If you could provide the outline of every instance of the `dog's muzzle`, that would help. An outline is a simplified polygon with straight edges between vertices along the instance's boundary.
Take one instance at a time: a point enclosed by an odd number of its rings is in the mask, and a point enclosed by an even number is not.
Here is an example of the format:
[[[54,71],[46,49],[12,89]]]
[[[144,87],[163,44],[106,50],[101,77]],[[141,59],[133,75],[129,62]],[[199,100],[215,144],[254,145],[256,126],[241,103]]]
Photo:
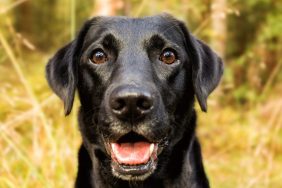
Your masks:
[[[154,113],[156,104],[158,104],[157,98],[151,93],[155,93],[151,90],[129,85],[123,85],[117,87],[110,91],[106,98],[107,108],[107,112],[121,125],[118,129],[127,129],[123,133],[116,138],[106,143],[106,149],[111,159],[111,163],[112,171],[115,176],[125,180],[143,180],[153,173],[157,166],[158,156],[162,149],[160,146],[161,141],[151,140],[148,136],[149,132],[145,133],[141,133],[136,130],[140,123],[149,126],[144,122],[150,121],[150,119]],[[113,137],[113,132],[110,133]]]

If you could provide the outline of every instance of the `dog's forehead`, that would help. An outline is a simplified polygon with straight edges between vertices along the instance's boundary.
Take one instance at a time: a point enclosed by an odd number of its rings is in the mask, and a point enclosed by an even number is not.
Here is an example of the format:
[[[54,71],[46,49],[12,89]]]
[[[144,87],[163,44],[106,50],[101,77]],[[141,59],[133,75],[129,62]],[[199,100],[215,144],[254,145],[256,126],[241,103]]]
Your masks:
[[[177,21],[173,19],[161,16],[155,16],[151,17],[139,18],[115,17],[101,17],[98,19],[93,20],[92,24],[87,33],[86,41],[94,41],[100,38],[104,35],[111,34],[118,39],[124,42],[129,42],[134,43],[148,39],[152,36],[157,34],[162,36],[169,40],[176,42],[180,42],[182,37],[181,32],[177,24]]]

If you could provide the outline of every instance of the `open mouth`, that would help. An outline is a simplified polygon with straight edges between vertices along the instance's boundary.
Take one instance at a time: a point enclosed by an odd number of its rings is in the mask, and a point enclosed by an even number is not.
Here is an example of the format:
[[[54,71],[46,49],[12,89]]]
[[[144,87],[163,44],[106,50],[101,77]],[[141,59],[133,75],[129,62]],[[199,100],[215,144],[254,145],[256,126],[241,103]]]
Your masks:
[[[110,143],[110,147],[112,162],[112,169],[114,174],[120,178],[126,180],[142,180],[146,178],[155,170],[157,163],[158,145],[157,143],[153,143],[148,140],[143,136],[133,132],[130,132],[119,139],[115,142]]]

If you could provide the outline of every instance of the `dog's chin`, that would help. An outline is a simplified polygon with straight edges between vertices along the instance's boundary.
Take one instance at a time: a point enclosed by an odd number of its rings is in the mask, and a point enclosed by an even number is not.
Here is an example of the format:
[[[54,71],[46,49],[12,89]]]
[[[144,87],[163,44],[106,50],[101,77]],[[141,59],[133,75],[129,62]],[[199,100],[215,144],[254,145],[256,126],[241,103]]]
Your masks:
[[[123,180],[130,181],[142,181],[149,177],[155,170],[157,165],[157,160],[151,159],[145,164],[134,165],[130,165],[120,164],[117,162],[112,160],[111,166],[113,175]]]

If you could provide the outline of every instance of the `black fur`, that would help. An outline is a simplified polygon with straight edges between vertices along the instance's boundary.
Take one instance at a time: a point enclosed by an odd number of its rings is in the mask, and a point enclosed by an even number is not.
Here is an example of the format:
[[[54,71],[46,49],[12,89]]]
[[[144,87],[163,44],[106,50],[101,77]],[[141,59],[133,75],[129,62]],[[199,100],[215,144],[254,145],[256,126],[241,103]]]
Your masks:
[[[122,188],[131,187],[164,187],[171,188],[194,187],[210,187],[203,168],[200,145],[195,134],[196,124],[196,114],[194,110],[194,97],[195,95],[203,111],[207,110],[207,97],[219,83],[223,70],[223,65],[220,58],[205,44],[194,37],[188,30],[182,22],[166,14],[137,19],[122,17],[96,17],[86,22],[76,39],[58,51],[48,64],[46,68],[48,82],[55,93],[63,100],[67,116],[71,111],[76,88],[78,91],[81,104],[79,115],[79,126],[83,141],[79,153],[79,166],[75,187],[80,188],[99,187],[97,188],[118,187]],[[113,173],[113,163],[107,147],[109,143],[114,142],[123,136],[132,132],[143,136],[152,143],[157,143],[162,150],[155,161],[157,166],[143,176],[132,178]],[[132,93],[144,96],[149,96],[152,108],[148,111],[137,114],[131,110],[121,117],[115,114],[110,104],[120,90],[130,98]],[[93,64],[88,58],[99,48],[107,54],[107,62],[100,64]],[[169,49],[175,52],[177,60],[172,64],[166,64],[160,61],[159,57],[164,49]]]

